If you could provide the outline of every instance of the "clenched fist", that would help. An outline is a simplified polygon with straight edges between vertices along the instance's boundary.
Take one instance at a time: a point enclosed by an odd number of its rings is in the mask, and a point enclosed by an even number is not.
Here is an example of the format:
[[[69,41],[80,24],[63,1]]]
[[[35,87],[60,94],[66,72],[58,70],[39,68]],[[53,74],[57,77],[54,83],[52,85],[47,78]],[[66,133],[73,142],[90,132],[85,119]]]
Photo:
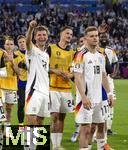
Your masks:
[[[36,20],[32,20],[29,24],[29,27],[34,28],[38,25],[37,24]]]

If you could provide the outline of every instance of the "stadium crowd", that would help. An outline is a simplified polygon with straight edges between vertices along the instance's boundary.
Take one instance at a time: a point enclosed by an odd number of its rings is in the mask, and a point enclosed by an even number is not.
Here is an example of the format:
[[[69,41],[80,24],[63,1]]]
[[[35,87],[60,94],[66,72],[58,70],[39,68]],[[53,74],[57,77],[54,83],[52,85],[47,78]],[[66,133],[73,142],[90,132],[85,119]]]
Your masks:
[[[109,25],[110,29],[110,45],[115,49],[119,51],[124,49],[124,52],[121,52],[117,55],[119,56],[119,60],[122,61],[122,57],[126,52],[127,54],[128,44],[128,21],[127,17],[128,13],[127,9],[121,7],[123,6],[119,4],[118,5],[114,5],[112,9],[107,9],[103,11],[104,12],[98,10],[94,13],[86,12],[80,12],[79,10],[73,11],[69,9],[68,13],[67,10],[57,6],[53,8],[47,7],[49,8],[43,8],[43,4],[40,8],[39,11],[35,13],[33,12],[23,12],[17,11],[15,5],[10,5],[6,3],[0,6],[0,24],[1,28],[0,29],[0,43],[1,45],[3,35],[10,35],[14,37],[17,37],[17,35],[26,33],[28,25],[28,22],[34,18],[35,18],[42,24],[46,25],[49,29],[51,34],[50,39],[50,43],[55,43],[58,38],[59,37],[55,35],[58,35],[60,27],[64,26],[65,25],[69,25],[74,27],[74,38],[73,43],[77,38],[83,31],[88,25],[94,25],[98,27],[98,25],[99,25],[104,21]]]

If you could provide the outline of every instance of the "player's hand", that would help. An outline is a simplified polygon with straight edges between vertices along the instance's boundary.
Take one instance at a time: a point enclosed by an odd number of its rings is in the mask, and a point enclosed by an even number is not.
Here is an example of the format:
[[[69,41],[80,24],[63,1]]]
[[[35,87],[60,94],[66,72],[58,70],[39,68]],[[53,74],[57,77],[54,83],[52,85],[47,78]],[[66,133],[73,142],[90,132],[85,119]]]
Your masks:
[[[108,97],[108,102],[110,107],[113,107],[114,106],[114,102],[113,97],[114,96],[110,95]]]
[[[89,110],[90,108],[91,110],[92,106],[90,100],[88,98],[84,98],[83,100],[82,98],[82,101],[84,108]]]
[[[68,79],[74,78],[73,77],[73,73],[67,72],[63,74],[68,77]]]
[[[116,77],[116,73],[114,73],[110,74],[111,79],[112,78],[115,78]]]
[[[29,24],[30,29],[31,28],[35,28],[37,25],[37,21],[36,20],[32,20]]]
[[[8,52],[4,51],[4,55],[5,61],[13,61],[13,52],[11,51]]]
[[[70,79],[69,75],[66,73],[62,72],[61,75],[64,80],[67,81]]]
[[[57,74],[55,75],[61,76],[62,75],[62,71],[58,69],[50,69],[51,72]]]

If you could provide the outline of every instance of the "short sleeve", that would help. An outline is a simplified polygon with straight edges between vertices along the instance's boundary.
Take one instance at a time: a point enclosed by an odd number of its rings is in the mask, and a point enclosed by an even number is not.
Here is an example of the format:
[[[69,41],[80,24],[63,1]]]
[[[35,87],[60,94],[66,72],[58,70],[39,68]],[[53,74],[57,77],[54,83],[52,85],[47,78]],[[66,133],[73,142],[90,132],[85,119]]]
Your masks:
[[[118,59],[116,54],[114,50],[113,52],[112,63],[114,63],[118,62]]]
[[[106,66],[105,60],[105,56],[103,54],[102,56],[102,72],[106,72],[105,66]]]
[[[84,69],[85,53],[81,52],[76,52],[74,56],[73,62],[72,66],[73,64],[73,72],[77,72],[82,73]]]

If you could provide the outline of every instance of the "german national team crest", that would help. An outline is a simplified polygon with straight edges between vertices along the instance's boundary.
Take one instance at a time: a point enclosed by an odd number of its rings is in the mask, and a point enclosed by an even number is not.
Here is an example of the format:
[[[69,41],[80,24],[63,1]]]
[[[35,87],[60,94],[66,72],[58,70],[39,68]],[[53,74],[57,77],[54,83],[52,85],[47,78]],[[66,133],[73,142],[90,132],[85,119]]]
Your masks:
[[[56,50],[56,55],[59,56],[61,55],[61,52],[57,51]]]

